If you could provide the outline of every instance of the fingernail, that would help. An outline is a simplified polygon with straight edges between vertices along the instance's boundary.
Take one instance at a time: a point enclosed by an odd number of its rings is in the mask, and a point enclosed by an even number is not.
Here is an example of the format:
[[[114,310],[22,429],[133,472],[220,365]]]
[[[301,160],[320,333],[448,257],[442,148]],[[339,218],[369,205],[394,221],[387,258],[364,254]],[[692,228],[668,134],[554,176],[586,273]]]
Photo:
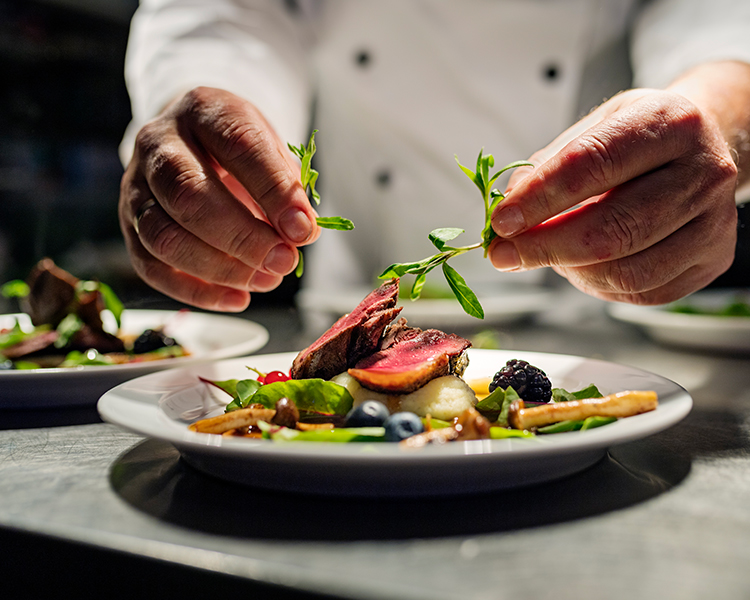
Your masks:
[[[514,245],[509,242],[501,242],[493,245],[490,254],[490,259],[492,264],[497,270],[504,271],[510,271],[517,270],[521,265],[520,257]]]
[[[279,225],[283,233],[291,240],[298,243],[303,242],[310,238],[313,232],[313,226],[307,214],[301,210],[296,208],[291,208],[281,215],[279,221]]]
[[[291,248],[285,244],[279,244],[270,250],[265,259],[263,265],[264,270],[277,275],[284,275],[289,272],[294,266],[296,258],[296,252]]]
[[[501,208],[496,212],[492,219],[492,227],[498,235],[504,237],[511,236],[523,230],[526,225],[523,213],[516,204]]]
[[[249,301],[249,295],[245,292],[238,290],[230,290],[223,295],[221,299],[221,307],[225,310],[238,312],[247,308]]]
[[[281,280],[278,275],[274,275],[260,271],[259,271],[251,278],[250,284],[253,291],[264,292],[272,290],[280,284]]]

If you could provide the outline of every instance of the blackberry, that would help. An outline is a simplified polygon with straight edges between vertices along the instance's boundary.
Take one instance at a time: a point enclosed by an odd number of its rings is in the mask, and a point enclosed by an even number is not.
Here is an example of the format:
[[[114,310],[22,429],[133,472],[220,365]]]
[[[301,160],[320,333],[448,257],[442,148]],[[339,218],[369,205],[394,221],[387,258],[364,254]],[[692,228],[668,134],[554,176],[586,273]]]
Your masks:
[[[552,388],[550,380],[543,371],[523,360],[510,359],[503,368],[496,373],[489,387],[490,393],[498,387],[505,389],[512,387],[524,401],[539,403],[546,403],[550,401]]]
[[[177,345],[176,341],[159,330],[147,329],[136,339],[133,345],[133,354],[141,354],[153,351],[165,347],[169,347]]]

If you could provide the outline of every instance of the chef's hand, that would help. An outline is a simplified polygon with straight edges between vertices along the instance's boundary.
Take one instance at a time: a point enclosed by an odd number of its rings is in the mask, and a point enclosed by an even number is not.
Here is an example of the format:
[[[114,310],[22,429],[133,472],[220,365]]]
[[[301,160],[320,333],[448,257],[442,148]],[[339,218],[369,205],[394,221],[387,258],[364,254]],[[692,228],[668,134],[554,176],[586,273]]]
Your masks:
[[[299,180],[299,166],[286,147],[254,106],[229,92],[199,87],[171,104],[160,116],[142,128],[137,137],[134,155],[122,179],[119,206],[120,223],[133,266],[145,282],[175,299],[201,308],[226,311],[240,311],[247,307],[251,293],[273,290],[298,265],[297,247],[314,241],[319,234],[314,212]]]
[[[717,120],[682,95],[671,91],[637,89],[615,96],[530,159],[537,166],[518,169],[510,181],[507,196],[492,216],[492,226],[500,237],[491,244],[489,256],[494,266],[501,271],[518,271],[550,266],[577,288],[599,299],[644,304],[658,304],[673,301],[701,288],[730,267],[734,256],[737,218],[735,192],[738,171]]]

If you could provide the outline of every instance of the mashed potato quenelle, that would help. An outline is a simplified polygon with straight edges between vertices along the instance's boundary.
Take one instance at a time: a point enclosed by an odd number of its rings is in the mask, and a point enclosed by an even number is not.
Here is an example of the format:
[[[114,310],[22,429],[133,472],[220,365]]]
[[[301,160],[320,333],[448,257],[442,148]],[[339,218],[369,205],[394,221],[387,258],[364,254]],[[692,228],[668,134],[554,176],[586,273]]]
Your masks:
[[[423,417],[430,415],[437,419],[449,421],[457,417],[464,411],[475,406],[477,398],[470,386],[462,378],[452,375],[448,375],[434,379],[414,392],[405,395],[397,396],[388,395],[372,391],[362,386],[352,377],[345,372],[333,377],[332,381],[346,388],[352,396],[355,407],[367,400],[375,400],[386,405],[391,413],[402,411],[412,412]]]

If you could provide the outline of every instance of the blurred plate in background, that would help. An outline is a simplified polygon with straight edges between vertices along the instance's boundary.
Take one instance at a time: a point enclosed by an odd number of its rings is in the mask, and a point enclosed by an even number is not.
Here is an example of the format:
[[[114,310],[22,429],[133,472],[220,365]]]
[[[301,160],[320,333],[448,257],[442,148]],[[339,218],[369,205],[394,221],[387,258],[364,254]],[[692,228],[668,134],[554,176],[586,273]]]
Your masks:
[[[684,299],[670,304],[658,306],[640,306],[625,304],[610,304],[607,309],[610,316],[619,321],[632,324],[640,328],[655,341],[677,347],[745,353],[750,351],[750,316],[731,316],[710,314],[724,310],[735,302],[750,303],[750,289],[714,289],[699,291]],[[695,313],[677,311],[676,309],[696,310]]]
[[[0,371],[0,409],[11,409],[86,406],[94,406],[101,395],[109,389],[127,380],[149,373],[174,367],[191,365],[215,360],[248,355],[260,349],[267,343],[269,335],[266,329],[257,323],[235,317],[187,311],[125,310],[122,319],[122,334],[138,335],[146,329],[164,326],[164,331],[190,352],[189,356],[154,361],[105,366]],[[28,319],[28,315],[0,315],[0,329],[12,327],[16,318]]]

